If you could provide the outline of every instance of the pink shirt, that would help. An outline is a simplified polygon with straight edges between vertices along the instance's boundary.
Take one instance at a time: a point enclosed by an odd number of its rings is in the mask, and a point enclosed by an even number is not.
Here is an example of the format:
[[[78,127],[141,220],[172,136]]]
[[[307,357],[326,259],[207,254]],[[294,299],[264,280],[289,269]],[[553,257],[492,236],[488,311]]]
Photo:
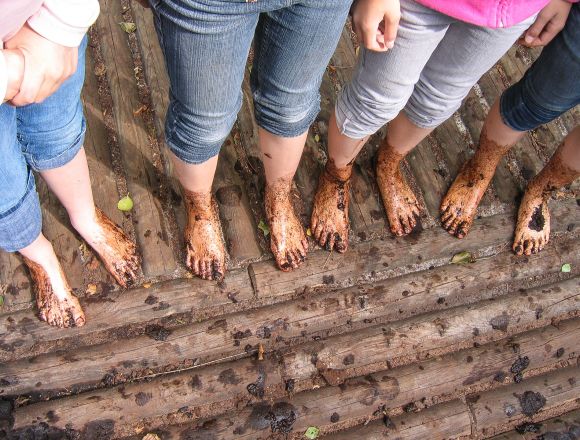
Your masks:
[[[549,3],[549,0],[416,0],[419,4],[465,22],[481,26],[493,28],[498,28],[509,27],[519,23],[537,13],[545,6]]]
[[[0,0],[0,47],[26,23],[39,34],[50,40],[63,46],[74,47],[79,45],[88,28],[96,19],[99,13],[99,5],[98,0]],[[7,82],[6,68],[4,57],[0,51],[0,105],[3,101],[6,92]]]

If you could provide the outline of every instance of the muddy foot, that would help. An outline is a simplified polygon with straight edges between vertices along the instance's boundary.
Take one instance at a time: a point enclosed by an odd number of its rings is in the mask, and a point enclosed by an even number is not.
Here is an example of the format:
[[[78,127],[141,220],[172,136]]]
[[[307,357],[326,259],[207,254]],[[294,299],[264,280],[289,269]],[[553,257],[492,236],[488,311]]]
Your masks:
[[[85,316],[77,298],[72,293],[61,267],[58,268],[58,274],[51,278],[42,266],[24,257],[22,257],[31,274],[34,284],[37,305],[40,319],[53,326],[64,328],[79,326],[85,325]]]
[[[389,145],[384,145],[379,150],[377,154],[377,181],[390,226],[390,230],[394,235],[401,236],[411,233],[416,226],[420,215],[420,210],[416,197],[403,176],[400,170],[400,163],[404,156],[396,152]]]
[[[440,208],[441,222],[444,229],[458,238],[463,238],[468,232],[471,227],[477,211],[478,206],[487,188],[495,170],[495,168],[490,173],[478,166],[474,165],[473,160],[469,160],[462,169],[443,199]]]
[[[187,251],[186,264],[195,275],[206,280],[220,280],[224,277],[226,265],[226,256],[224,242],[219,217],[217,204],[211,195],[184,191],[188,215],[188,223],[185,230],[185,239]]]
[[[334,249],[342,253],[346,251],[348,246],[349,222],[348,214],[350,194],[350,180],[352,165],[338,170],[330,158],[323,172],[320,177],[317,191],[315,197],[313,210],[311,218],[311,229],[313,236],[321,246],[330,251]]]
[[[280,180],[271,185],[267,185],[265,193],[265,208],[270,228],[270,234],[271,240],[270,245],[278,266],[283,271],[289,271],[299,267],[305,259],[308,248],[308,243],[304,232],[304,228],[296,216],[290,199],[291,191],[291,178]]]
[[[105,267],[122,287],[126,288],[135,282],[140,268],[140,259],[136,252],[136,246],[122,230],[122,229],[113,223],[99,208],[95,208],[95,224],[90,227],[84,226],[80,232],[83,237],[99,256]]]
[[[542,196],[542,192],[528,189],[523,198],[519,208],[518,216],[513,246],[513,251],[518,255],[530,255],[540,252],[549,241],[550,229],[550,216],[546,198]]]

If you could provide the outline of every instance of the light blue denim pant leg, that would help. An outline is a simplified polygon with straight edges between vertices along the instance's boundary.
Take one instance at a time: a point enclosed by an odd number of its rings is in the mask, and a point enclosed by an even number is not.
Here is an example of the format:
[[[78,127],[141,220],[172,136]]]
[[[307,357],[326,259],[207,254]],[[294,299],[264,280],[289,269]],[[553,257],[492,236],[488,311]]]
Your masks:
[[[533,21],[534,16],[510,28],[492,29],[468,24],[423,6],[412,0],[401,0],[402,16],[394,48],[385,53],[374,52],[362,49],[352,80],[343,90],[336,103],[337,124],[341,132],[350,138],[359,139],[374,133],[403,110],[414,124],[423,128],[434,128],[451,116],[459,107],[471,88],[487,70],[493,66]]]
[[[284,137],[294,137],[307,131],[319,110],[319,87],[327,64],[338,43],[352,0],[259,0],[255,2],[207,0],[151,0],[156,20],[157,31],[165,56],[171,86],[170,101],[166,121],[166,141],[172,152],[186,163],[201,163],[216,155],[232,127],[242,103],[241,87],[251,43],[254,37],[254,56],[251,68],[251,81],[256,119],[259,126],[272,133]]]
[[[78,69],[74,75],[62,84],[56,92],[41,103],[18,108],[5,104],[0,105],[0,149],[2,156],[0,163],[0,248],[9,252],[17,251],[31,244],[40,235],[42,224],[41,211],[32,170],[41,171],[61,167],[74,158],[82,146],[85,130],[85,123],[80,95],[84,79],[85,48],[87,43],[85,38],[79,48]]]

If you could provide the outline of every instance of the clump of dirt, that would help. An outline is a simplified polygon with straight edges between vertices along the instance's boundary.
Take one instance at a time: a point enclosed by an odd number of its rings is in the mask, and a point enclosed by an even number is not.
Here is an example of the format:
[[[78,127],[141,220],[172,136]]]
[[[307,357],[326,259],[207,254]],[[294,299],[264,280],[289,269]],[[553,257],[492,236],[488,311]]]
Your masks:
[[[340,419],[340,415],[336,412],[335,412],[331,415],[330,419],[331,423],[337,423]]]
[[[545,397],[541,393],[537,392],[527,391],[522,395],[517,396],[519,400],[522,411],[522,413],[529,417],[530,417],[539,412],[541,408],[543,408],[546,402]]]
[[[545,219],[542,212],[542,206],[540,205],[535,208],[530,220],[528,227],[532,230],[539,232],[541,232],[543,229],[545,225]]]
[[[506,332],[509,324],[510,317],[504,312],[503,314],[492,318],[489,322],[489,323],[494,330],[499,330],[503,332]]]
[[[540,423],[524,423],[515,427],[516,432],[520,433],[518,434],[523,434],[528,432],[532,432],[536,433],[540,431],[542,426]]]
[[[265,386],[266,372],[260,372],[257,381],[253,383],[250,383],[247,387],[247,391],[252,395],[259,398],[263,398],[265,393]]]
[[[149,337],[155,340],[160,341],[165,341],[171,333],[171,331],[160,325],[156,324],[151,324],[146,326],[145,330],[145,334]]]
[[[293,428],[293,425],[296,420],[296,411],[294,406],[286,402],[279,402],[273,405],[267,417],[270,422],[270,425],[272,432],[278,432],[286,434],[290,432]]]

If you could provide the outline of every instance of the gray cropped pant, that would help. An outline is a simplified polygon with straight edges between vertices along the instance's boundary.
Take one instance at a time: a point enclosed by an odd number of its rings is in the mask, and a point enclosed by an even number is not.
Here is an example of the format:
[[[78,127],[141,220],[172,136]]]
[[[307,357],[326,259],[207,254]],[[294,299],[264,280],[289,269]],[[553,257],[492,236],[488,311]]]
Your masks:
[[[361,49],[352,81],[342,90],[335,107],[338,128],[346,136],[357,140],[373,134],[403,110],[414,124],[422,128],[434,128],[451,116],[459,107],[471,88],[487,70],[493,66],[533,22],[535,15],[509,28],[492,29],[468,24],[425,7],[412,0],[401,0],[401,20],[394,48],[385,53],[380,53]]]

